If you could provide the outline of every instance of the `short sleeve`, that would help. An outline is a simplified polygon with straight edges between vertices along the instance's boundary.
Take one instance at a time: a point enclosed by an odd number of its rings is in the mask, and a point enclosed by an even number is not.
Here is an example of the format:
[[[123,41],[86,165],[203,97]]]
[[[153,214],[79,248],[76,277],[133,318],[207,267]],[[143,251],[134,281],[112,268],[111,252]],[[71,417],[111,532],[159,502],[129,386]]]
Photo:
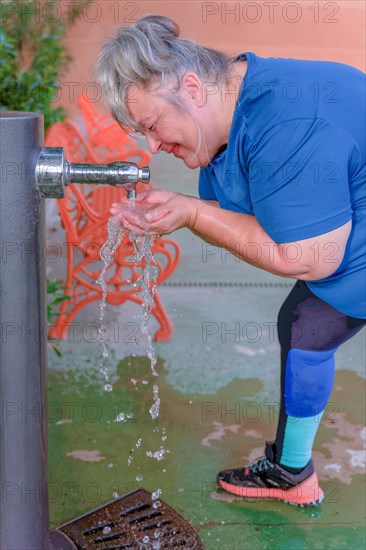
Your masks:
[[[295,119],[274,126],[252,145],[248,158],[250,191],[254,214],[262,227],[276,243],[292,242],[309,238],[331,231],[347,223],[352,218],[352,212],[349,188],[349,161],[354,145],[352,138],[345,132],[321,119]]]
[[[213,200],[217,201],[218,200],[215,193],[212,183],[206,170],[204,168],[200,170],[198,186],[199,198],[206,200]]]

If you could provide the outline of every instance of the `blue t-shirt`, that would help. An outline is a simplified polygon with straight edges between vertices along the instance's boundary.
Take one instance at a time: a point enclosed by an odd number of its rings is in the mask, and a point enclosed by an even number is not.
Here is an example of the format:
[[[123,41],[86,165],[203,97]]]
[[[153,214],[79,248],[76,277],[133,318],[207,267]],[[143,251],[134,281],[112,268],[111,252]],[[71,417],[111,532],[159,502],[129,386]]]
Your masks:
[[[262,227],[275,243],[279,244],[299,241],[329,232],[352,220],[353,225],[342,263],[331,276],[306,283],[314,294],[343,313],[357,318],[366,318],[366,213],[365,74],[347,65],[331,62],[259,57],[252,53],[246,53],[239,56],[247,59],[248,65],[236,106],[226,149],[214,157],[208,166],[200,169],[199,188],[200,197],[207,200],[217,200],[222,208],[255,216]],[[337,248],[337,243],[327,243],[325,260],[331,263]],[[314,245],[314,261],[319,252]]]

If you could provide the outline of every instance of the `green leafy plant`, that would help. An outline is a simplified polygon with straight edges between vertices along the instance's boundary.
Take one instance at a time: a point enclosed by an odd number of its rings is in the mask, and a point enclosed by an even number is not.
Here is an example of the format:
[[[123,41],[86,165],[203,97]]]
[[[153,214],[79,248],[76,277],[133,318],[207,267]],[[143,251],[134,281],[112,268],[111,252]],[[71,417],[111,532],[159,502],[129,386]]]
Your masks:
[[[72,59],[63,43],[67,30],[81,15],[91,0],[53,0],[1,0],[0,11],[0,110],[9,110],[39,112],[43,114],[45,129],[67,117],[63,108],[52,108],[60,86],[59,81]],[[47,310],[48,322],[52,323],[56,317],[59,304],[68,299],[62,282],[53,279],[47,282],[47,293],[48,297]],[[61,354],[56,344],[50,342],[49,345],[57,355]]]
[[[81,15],[86,6],[92,0],[72,0],[67,3],[69,9],[65,11],[65,2],[58,0],[51,3],[47,0],[7,0],[1,2],[0,21],[0,83],[1,88],[0,105],[0,110],[10,110],[40,112],[44,115],[45,129],[54,123],[64,119],[66,115],[64,109],[60,107],[53,109],[52,105],[59,91],[59,80],[72,59],[62,41],[68,29]],[[54,12],[49,8],[53,6]]]
[[[58,305],[62,302],[69,299],[69,297],[64,291],[68,289],[63,285],[62,281],[56,279],[52,279],[47,282],[47,293],[48,297],[47,310],[47,316],[48,322],[52,322],[57,317],[58,313]]]
[[[66,300],[70,299],[68,295],[64,292],[68,289],[61,283],[63,282],[56,279],[52,279],[47,282],[47,294],[48,298],[47,305],[47,315],[48,323],[52,323],[56,318],[58,314],[58,308],[59,304]],[[49,347],[52,348],[56,355],[61,356],[61,352],[56,344],[49,342]]]

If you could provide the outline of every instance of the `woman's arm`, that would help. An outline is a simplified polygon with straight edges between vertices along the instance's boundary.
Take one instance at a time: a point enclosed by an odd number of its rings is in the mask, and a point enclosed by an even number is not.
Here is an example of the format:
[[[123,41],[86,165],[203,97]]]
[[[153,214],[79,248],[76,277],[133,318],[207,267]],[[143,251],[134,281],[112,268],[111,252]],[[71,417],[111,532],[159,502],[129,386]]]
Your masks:
[[[189,220],[188,225],[195,233],[208,242],[223,247],[248,263],[277,275],[305,280],[317,280],[327,277],[337,270],[343,259],[346,245],[352,226],[351,221],[337,229],[315,237],[290,243],[276,244],[262,228],[255,217],[251,215],[233,212],[222,209],[218,210],[200,200]]]
[[[331,275],[339,266],[342,261],[347,241],[351,228],[351,221],[341,227],[322,235],[292,243],[276,244],[263,229],[254,216],[218,208],[215,201],[206,201],[176,193],[157,190],[152,190],[139,199],[151,203],[152,208],[145,216],[149,232],[160,234],[170,233],[178,228],[187,227],[203,239],[211,244],[224,248],[247,263],[280,276],[306,280],[318,280]],[[125,216],[122,222],[126,229],[140,232],[144,229],[133,214]]]

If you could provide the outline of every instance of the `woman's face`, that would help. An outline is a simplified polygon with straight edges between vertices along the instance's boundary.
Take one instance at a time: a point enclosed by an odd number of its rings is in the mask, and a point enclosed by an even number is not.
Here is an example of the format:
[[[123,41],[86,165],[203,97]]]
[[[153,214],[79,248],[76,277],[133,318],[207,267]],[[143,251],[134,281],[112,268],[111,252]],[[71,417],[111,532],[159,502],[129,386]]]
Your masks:
[[[199,90],[193,90],[193,85],[185,95],[185,103],[189,112],[182,110],[154,91],[146,89],[134,90],[127,99],[127,106],[132,117],[143,129],[143,133],[147,140],[151,153],[155,154],[159,152],[164,151],[181,159],[191,169],[207,165],[221,145],[215,137],[215,132],[212,132],[212,115],[208,116],[209,105],[203,103],[199,95]]]

